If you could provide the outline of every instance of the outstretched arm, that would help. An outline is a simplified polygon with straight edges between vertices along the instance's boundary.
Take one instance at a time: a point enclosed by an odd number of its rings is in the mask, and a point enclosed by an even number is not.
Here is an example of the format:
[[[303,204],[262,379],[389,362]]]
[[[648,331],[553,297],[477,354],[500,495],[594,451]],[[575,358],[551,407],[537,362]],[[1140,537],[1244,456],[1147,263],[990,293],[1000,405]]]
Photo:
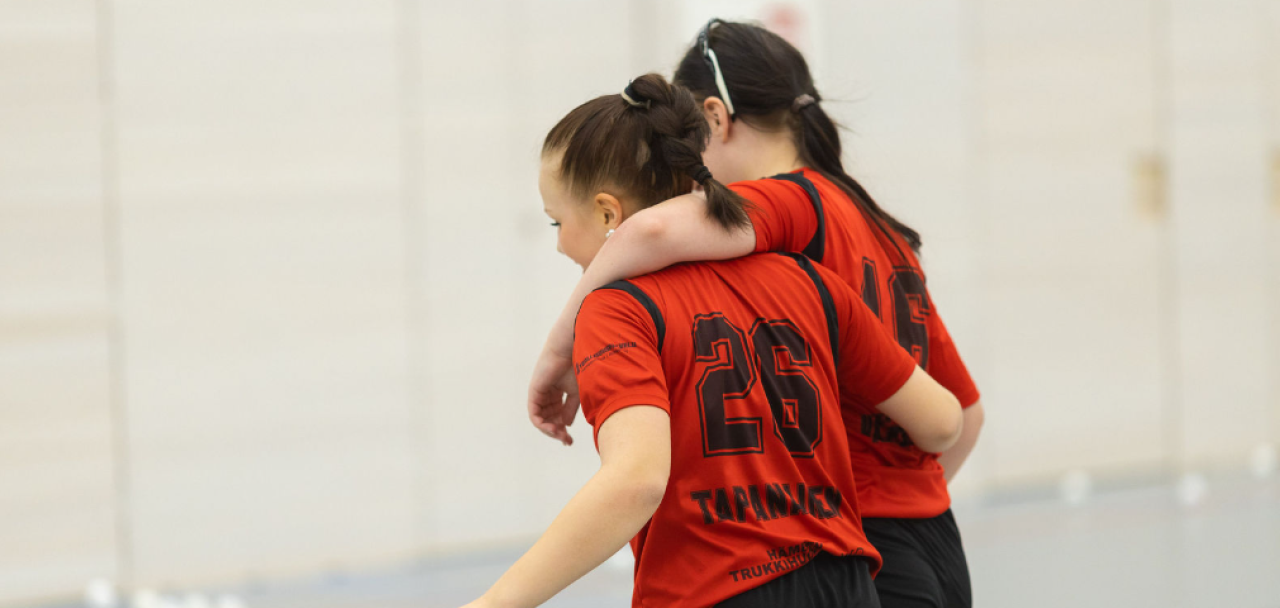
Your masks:
[[[667,412],[657,407],[638,406],[622,409],[606,419],[598,434],[602,467],[566,506],[544,534],[482,597],[466,608],[514,608],[540,605],[619,551],[645,524],[657,509],[665,493],[670,469],[670,421]]]
[[[535,367],[529,389],[528,406],[531,422],[544,433],[567,444],[573,443],[566,427],[572,423],[578,409],[577,390],[572,371],[573,323],[586,296],[596,289],[615,281],[645,274],[682,262],[730,259],[750,254],[755,249],[755,235],[750,228],[728,230],[708,216],[705,198],[698,192],[674,198],[638,212],[621,224],[596,255],[578,283],[554,325]]]

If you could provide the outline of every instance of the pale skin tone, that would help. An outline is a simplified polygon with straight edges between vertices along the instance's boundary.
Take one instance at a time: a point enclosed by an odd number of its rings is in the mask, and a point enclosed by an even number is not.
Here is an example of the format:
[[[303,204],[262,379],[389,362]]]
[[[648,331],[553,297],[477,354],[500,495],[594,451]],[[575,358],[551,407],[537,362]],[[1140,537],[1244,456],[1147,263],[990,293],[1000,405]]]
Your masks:
[[[540,605],[622,549],[654,515],[665,494],[671,467],[670,416],[659,407],[642,405],[622,409],[605,420],[596,433],[602,467],[570,501],[536,543],[484,595],[463,608],[524,608]],[[539,185],[546,212],[559,231],[557,249],[589,272],[598,261],[609,230],[620,230],[626,217],[635,217],[635,208],[621,195],[604,191],[582,199],[573,196],[557,177],[558,159],[544,159]],[[905,385],[876,408],[898,421],[917,443],[945,449],[962,434],[960,410],[953,396],[917,367]],[[576,409],[576,385],[573,394]]]
[[[963,431],[955,445],[938,455],[938,463],[943,467],[945,479],[950,482],[958,472],[975,446],[984,422],[984,410],[980,400],[963,410]]]
[[[573,423],[579,405],[571,358],[573,323],[583,300],[593,290],[614,281],[650,273],[680,262],[722,260],[745,256],[755,251],[755,234],[750,228],[727,230],[706,216],[704,199],[697,193],[677,197],[636,213],[625,226],[618,226],[615,234],[599,248],[594,262],[586,269],[551,332],[535,367],[529,388],[528,405],[530,419],[541,432],[568,445],[573,442],[567,428]],[[784,130],[769,132],[756,129],[742,120],[730,121],[725,107],[719,98],[708,97],[702,107],[712,133],[702,159],[719,182],[730,183],[793,171],[803,166],[791,132]],[[981,403],[965,408],[965,432],[952,448],[938,457],[948,480],[957,472],[976,443],[983,422]]]

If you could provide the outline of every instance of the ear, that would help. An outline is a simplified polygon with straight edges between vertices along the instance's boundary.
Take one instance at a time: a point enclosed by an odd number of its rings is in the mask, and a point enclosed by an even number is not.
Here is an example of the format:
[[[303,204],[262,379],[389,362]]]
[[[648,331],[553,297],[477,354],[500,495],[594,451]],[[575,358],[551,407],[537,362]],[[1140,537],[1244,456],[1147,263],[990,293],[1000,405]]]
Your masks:
[[[620,200],[613,195],[605,192],[598,192],[593,199],[594,215],[602,227],[602,231],[616,229],[624,218],[624,209]]]
[[[707,97],[702,104],[703,112],[711,131],[711,139],[719,139],[722,143],[728,139],[732,126],[727,109],[722,100],[716,97]]]

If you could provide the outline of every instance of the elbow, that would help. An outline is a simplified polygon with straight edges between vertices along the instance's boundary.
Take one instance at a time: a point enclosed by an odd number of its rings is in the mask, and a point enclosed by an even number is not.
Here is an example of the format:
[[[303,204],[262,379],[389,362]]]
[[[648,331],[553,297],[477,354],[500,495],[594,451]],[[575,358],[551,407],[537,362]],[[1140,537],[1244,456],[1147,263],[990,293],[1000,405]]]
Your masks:
[[[660,474],[650,474],[633,478],[627,481],[627,500],[633,508],[640,512],[650,515],[657,510],[666,494],[668,479],[667,473]]]
[[[656,511],[666,494],[669,475],[669,466],[663,466],[659,463],[651,462],[641,466],[619,467],[610,472],[616,483],[614,487],[618,489],[618,495],[624,509],[630,512],[641,512],[647,517]]]
[[[941,453],[951,448],[960,438],[964,430],[964,416],[958,400],[949,392],[945,392],[947,404],[941,409],[942,413],[934,418],[928,428],[922,432],[920,437],[913,437],[914,441],[921,450],[934,453]]]
[[[637,488],[636,497],[636,503],[638,507],[651,514],[657,510],[665,496],[667,489],[667,482],[665,478],[659,483],[647,483]]]
[[[620,224],[614,238],[626,234],[625,238],[637,241],[646,245],[661,243],[666,236],[668,231],[667,223],[659,214],[650,212],[653,210],[642,210]]]

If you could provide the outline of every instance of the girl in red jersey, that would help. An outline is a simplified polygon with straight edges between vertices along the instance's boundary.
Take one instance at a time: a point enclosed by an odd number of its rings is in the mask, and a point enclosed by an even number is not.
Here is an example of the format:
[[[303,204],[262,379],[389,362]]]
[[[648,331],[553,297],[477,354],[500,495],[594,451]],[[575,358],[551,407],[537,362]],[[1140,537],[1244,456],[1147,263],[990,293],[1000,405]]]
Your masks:
[[[926,606],[965,607],[972,605],[968,569],[946,486],[974,446],[983,418],[979,395],[929,296],[915,251],[920,245],[919,234],[881,209],[842,166],[839,134],[824,110],[803,56],[787,42],[757,26],[711,21],[681,61],[674,79],[697,95],[712,134],[705,157],[712,170],[752,204],[748,212],[753,231],[727,231],[707,218],[706,203],[696,194],[678,197],[641,212],[612,238],[585,274],[547,342],[530,387],[530,417],[543,432],[568,442],[567,428],[577,408],[572,375],[568,373],[572,320],[584,295],[600,285],[684,261],[726,259],[759,251],[802,252],[831,269],[858,291],[889,333],[926,371],[958,397],[964,409],[964,434],[953,448],[938,455],[914,441],[890,419],[871,413],[847,421],[867,535],[884,556],[885,566],[875,581],[884,607]]]
[[[878,605],[871,577],[881,562],[861,531],[854,476],[843,419],[849,413],[880,412],[898,421],[918,444],[943,450],[960,436],[959,403],[879,329],[877,319],[836,275],[801,256],[761,254],[726,262],[687,264],[609,286],[588,296],[576,320],[574,358],[585,417],[594,429],[602,466],[534,546],[473,606],[533,606],[541,603],[608,558],[630,539],[637,559],[633,606],[821,607]],[[559,230],[558,249],[587,269],[608,236],[638,211],[701,183],[712,219],[723,230],[741,230],[746,221],[743,201],[713,178],[700,157],[709,131],[692,94],[651,73],[634,81],[623,94],[600,97],[577,108],[552,129],[545,142],[540,186],[545,208]]]

